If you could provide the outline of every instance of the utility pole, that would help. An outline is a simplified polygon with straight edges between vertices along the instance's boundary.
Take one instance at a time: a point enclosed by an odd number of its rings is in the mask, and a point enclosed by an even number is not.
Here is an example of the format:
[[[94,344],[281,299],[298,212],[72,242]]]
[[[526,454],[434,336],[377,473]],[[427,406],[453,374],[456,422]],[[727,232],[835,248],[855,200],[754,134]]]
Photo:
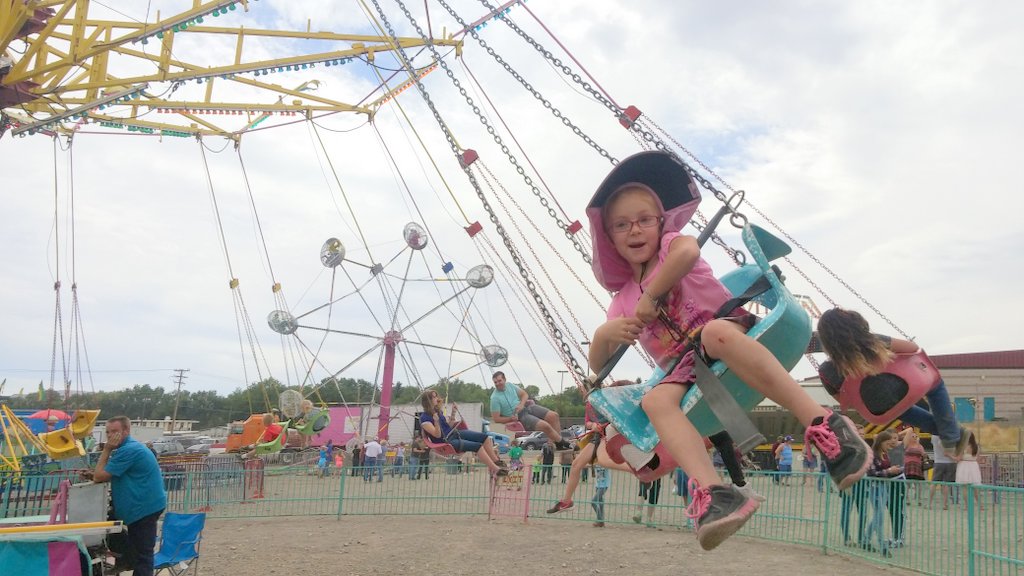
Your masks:
[[[176,421],[180,395],[181,387],[184,380],[188,378],[184,373],[191,371],[188,369],[174,369],[176,379],[177,389],[172,417],[172,421],[170,434],[174,435],[176,428]]]

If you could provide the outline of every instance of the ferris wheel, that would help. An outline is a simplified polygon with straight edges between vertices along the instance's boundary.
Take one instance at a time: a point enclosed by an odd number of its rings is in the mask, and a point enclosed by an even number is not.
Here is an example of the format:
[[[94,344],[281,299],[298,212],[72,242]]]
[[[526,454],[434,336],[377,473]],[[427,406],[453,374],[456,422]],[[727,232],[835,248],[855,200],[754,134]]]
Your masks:
[[[475,310],[475,293],[491,285],[494,279],[494,269],[485,263],[472,267],[461,277],[453,275],[443,278],[421,277],[416,263],[423,260],[420,253],[428,245],[429,237],[423,226],[410,221],[402,229],[403,247],[385,263],[365,263],[348,258],[344,244],[337,238],[328,238],[319,250],[320,262],[330,273],[328,301],[298,315],[281,309],[268,313],[267,321],[273,332],[293,338],[310,357],[307,377],[314,371],[327,371],[329,376],[311,387],[310,395],[325,382],[332,381],[366,359],[378,361],[380,387],[378,429],[371,435],[386,439],[391,418],[391,400],[397,365],[420,390],[430,384],[422,373],[429,364],[441,382],[482,366],[493,368],[505,365],[509,352],[499,344],[487,343],[494,334]],[[335,310],[351,302],[364,309],[360,315],[344,315],[340,323]],[[372,319],[379,331],[375,334],[359,330],[357,317]],[[338,296],[334,291],[339,281],[348,283],[352,290]],[[319,343],[315,344],[304,334],[322,332]],[[441,285],[449,287],[451,292],[434,305],[442,294]],[[335,370],[334,359],[343,358],[344,365]],[[354,341],[370,342],[364,349]],[[454,267],[447,264],[445,271],[452,274]],[[440,322],[431,322],[435,315],[442,317]]]

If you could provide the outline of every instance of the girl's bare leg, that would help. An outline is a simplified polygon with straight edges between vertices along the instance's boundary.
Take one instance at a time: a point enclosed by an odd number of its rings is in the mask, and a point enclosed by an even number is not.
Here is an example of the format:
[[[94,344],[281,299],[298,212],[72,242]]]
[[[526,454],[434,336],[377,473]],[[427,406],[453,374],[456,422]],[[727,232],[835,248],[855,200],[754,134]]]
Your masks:
[[[573,460],[569,473],[564,494],[562,501],[567,502],[571,501],[581,478],[583,469],[593,460],[595,447],[593,443],[588,443]]]
[[[680,408],[680,402],[688,386],[672,384],[661,384],[649,391],[643,398],[641,404],[666,449],[688,476],[695,479],[700,486],[707,487],[722,483],[714,468],[710,458],[704,447],[703,439]]]
[[[812,399],[796,382],[768,349],[745,333],[741,326],[728,320],[716,319],[708,323],[701,331],[701,342],[710,357],[722,360],[736,376],[751,387],[794,414],[803,425],[807,426],[817,417],[826,417],[830,412]],[[666,438],[660,431],[659,436]]]

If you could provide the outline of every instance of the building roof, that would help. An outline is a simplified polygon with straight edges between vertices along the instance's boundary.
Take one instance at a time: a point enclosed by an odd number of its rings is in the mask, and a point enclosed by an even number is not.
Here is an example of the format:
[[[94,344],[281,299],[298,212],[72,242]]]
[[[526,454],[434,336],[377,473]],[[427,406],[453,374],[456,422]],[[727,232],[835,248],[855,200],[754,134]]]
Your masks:
[[[1024,369],[1024,350],[1010,350],[1006,351],[982,352],[939,355],[929,355],[938,369]]]

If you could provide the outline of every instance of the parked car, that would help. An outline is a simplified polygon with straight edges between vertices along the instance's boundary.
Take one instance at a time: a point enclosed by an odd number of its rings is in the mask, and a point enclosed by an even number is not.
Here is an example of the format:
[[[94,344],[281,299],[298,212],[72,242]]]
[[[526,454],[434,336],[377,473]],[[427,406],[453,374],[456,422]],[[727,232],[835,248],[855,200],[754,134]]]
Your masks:
[[[504,454],[509,451],[511,439],[507,435],[489,431],[487,434],[491,438],[494,445],[498,448],[499,454]]]
[[[548,440],[547,435],[539,431],[533,431],[526,435],[519,438],[519,445],[525,450],[539,450]]]
[[[199,442],[192,445],[186,448],[186,452],[189,453],[210,454],[210,449],[214,441],[211,437],[210,439],[204,439]]]
[[[581,438],[586,432],[585,426],[577,424],[568,427],[562,431],[563,438],[570,438],[574,440]]]
[[[185,450],[181,443],[174,441],[153,441],[152,446],[156,452],[158,457],[172,456],[184,454]]]

